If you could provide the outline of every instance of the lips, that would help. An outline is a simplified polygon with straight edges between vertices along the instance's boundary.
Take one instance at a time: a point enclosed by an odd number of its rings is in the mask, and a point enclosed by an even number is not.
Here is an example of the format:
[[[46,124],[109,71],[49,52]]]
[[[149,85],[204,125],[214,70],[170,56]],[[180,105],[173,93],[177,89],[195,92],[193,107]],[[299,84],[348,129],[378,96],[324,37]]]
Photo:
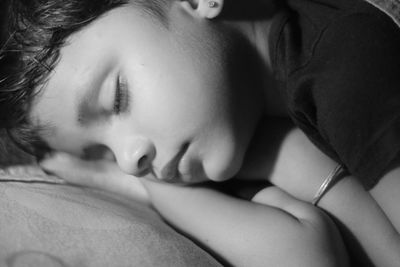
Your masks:
[[[183,156],[186,152],[188,148],[188,145],[184,145],[180,151],[171,159],[167,162],[167,164],[162,168],[160,177],[159,178],[164,181],[169,182],[179,179],[180,175],[179,171],[178,170],[179,163]]]

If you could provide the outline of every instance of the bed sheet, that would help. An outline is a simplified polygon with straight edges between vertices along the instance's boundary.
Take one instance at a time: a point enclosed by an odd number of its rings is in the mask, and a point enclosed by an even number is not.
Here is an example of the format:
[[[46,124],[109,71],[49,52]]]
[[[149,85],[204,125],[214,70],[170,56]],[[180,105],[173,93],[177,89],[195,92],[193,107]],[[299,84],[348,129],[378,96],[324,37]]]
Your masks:
[[[190,240],[178,233],[164,222],[154,210],[140,202],[117,197],[100,191],[68,185],[55,177],[45,175],[38,168],[31,166],[15,166],[8,170],[0,169],[0,266],[15,267],[85,266],[177,266],[221,266],[213,257]]]

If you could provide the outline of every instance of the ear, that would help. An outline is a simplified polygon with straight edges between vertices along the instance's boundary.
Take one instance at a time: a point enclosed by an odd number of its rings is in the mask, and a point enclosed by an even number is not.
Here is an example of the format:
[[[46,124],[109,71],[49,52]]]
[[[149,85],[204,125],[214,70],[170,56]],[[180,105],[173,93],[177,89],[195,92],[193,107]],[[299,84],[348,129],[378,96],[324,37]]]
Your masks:
[[[219,16],[221,13],[223,9],[224,4],[224,0],[187,0],[182,2],[182,4],[186,10],[190,11],[190,13],[194,13],[198,16],[202,18],[213,19]]]
[[[199,0],[198,2],[197,11],[200,16],[205,18],[212,19],[213,19],[217,17],[221,14],[223,7],[224,4],[224,0]]]

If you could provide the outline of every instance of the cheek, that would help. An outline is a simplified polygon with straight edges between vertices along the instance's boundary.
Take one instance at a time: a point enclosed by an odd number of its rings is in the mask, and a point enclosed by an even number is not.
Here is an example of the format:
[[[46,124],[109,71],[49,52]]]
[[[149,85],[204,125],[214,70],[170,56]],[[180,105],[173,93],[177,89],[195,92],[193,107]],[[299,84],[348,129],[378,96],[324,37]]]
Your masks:
[[[244,153],[243,149],[240,146],[238,141],[225,135],[219,138],[215,139],[213,145],[209,147],[207,153],[204,153],[205,156],[203,160],[203,164],[204,170],[208,179],[215,181],[223,181],[232,178],[239,170],[242,164]]]
[[[187,132],[197,132],[212,131],[213,128],[226,127],[230,124],[229,114],[226,101],[218,95],[208,93],[207,90],[192,90],[195,88],[180,88],[177,86],[172,88],[166,88],[155,95],[150,96],[146,102],[152,103],[145,107],[151,109],[148,114],[153,116],[147,119],[157,124],[157,128],[176,134],[176,131]]]
[[[141,83],[137,83],[137,91],[133,95],[133,100],[134,108],[133,113],[136,113],[138,118],[143,125],[150,123],[154,123],[158,129],[169,132],[170,131],[174,132],[179,129],[184,130],[194,129],[195,125],[207,119],[210,109],[214,104],[210,102],[210,97],[198,86],[202,86],[195,82],[193,78],[184,77],[173,71],[162,74],[154,72],[154,75],[143,76]]]
[[[172,136],[183,138],[192,138],[201,135],[205,135],[221,136],[218,132],[227,132],[232,131],[234,123],[233,112],[234,107],[230,91],[223,79],[214,73],[188,66],[186,68],[182,67],[177,70],[176,67],[167,68],[161,65],[156,68],[148,68],[136,73],[136,80],[133,91],[133,106],[132,113],[143,133],[148,133],[150,131],[163,137]]]

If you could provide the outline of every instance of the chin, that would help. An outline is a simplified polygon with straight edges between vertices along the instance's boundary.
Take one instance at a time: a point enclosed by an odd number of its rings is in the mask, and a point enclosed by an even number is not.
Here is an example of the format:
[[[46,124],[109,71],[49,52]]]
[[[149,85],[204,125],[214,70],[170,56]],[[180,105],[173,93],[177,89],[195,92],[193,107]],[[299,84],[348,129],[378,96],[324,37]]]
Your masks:
[[[216,182],[222,182],[233,178],[239,171],[241,167],[241,160],[235,159],[237,160],[232,161],[228,164],[223,164],[221,161],[220,164],[215,164],[215,168],[210,168],[208,173],[206,169],[206,175],[208,179],[208,180]]]
[[[223,166],[222,164],[217,167],[219,168],[206,169],[206,166],[205,166],[199,170],[192,172],[189,174],[181,174],[176,180],[171,182],[177,183],[188,184],[197,184],[210,181],[217,182],[222,182],[230,179],[238,172],[238,168],[231,167],[226,169],[227,168],[222,168]]]
[[[180,183],[185,184],[197,184],[205,182],[207,182],[209,179],[203,175],[196,174],[192,174],[190,175],[182,175],[179,180]]]

